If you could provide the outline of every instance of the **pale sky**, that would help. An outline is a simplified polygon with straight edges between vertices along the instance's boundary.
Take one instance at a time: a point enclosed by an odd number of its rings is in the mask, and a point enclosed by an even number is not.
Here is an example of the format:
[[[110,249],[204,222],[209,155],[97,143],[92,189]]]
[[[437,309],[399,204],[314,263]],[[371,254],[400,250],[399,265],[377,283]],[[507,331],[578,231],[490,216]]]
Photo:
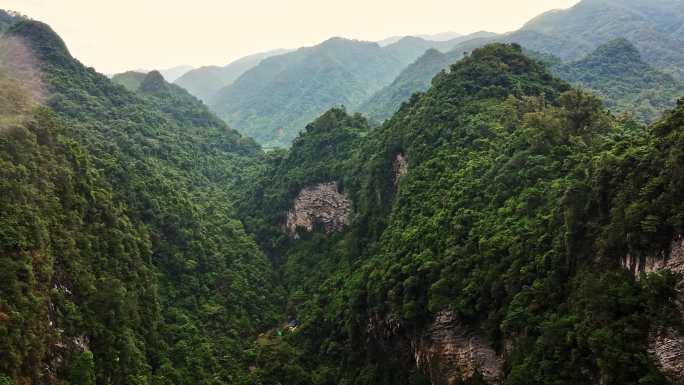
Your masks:
[[[6,0],[0,0],[0,8],[17,11],[30,17],[50,24],[65,41],[73,55],[85,64],[105,73],[113,73],[136,68],[164,68],[185,64],[196,66],[213,64],[222,65],[248,54],[279,48],[292,48],[313,45],[333,36],[375,41],[394,35],[429,34],[451,31],[462,33],[480,31],[505,32],[515,30],[531,18],[549,9],[566,8],[576,4],[578,0],[258,0]]]

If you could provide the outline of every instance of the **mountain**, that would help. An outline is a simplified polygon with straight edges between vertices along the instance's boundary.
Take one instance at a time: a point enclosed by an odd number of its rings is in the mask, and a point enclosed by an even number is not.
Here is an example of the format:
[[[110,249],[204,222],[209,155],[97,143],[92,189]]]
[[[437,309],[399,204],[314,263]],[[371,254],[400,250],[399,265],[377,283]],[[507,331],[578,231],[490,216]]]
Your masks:
[[[188,72],[194,69],[194,67],[187,65],[181,65],[173,67],[164,69],[158,69],[157,71],[161,73],[164,78],[167,82],[174,82],[183,75]],[[151,71],[150,70],[141,69],[134,71],[137,72],[147,73]]]
[[[152,71],[144,69],[140,69],[132,71],[127,71],[122,73],[111,75],[112,80],[122,85],[130,90],[135,90],[144,76],[145,75]],[[184,65],[165,69],[155,70],[161,74],[167,82],[173,82],[178,78],[187,72],[193,70],[193,67]]]
[[[136,91],[140,84],[148,74],[145,72],[128,71],[123,73],[113,75],[111,78],[112,82],[123,86],[130,91]]]
[[[397,58],[404,63],[410,63],[419,57],[429,49],[434,49],[434,47],[438,45],[436,42],[427,40],[419,37],[415,37],[407,36],[409,37],[404,37],[394,43],[384,46],[383,50]]]
[[[215,94],[222,88],[231,84],[240,76],[248,70],[259,64],[263,59],[285,53],[289,50],[279,49],[247,56],[239,59],[223,67],[215,66],[209,66],[203,67],[189,71],[172,82],[174,82],[187,90],[205,103],[210,104]]]
[[[153,70],[132,91],[76,61],[58,35],[44,23],[23,19],[11,24],[0,43],[0,385],[250,385],[501,385],[682,384],[684,372],[684,97],[648,126],[628,114],[615,116],[598,97],[554,76],[553,68],[614,98],[638,98],[644,105],[659,106],[658,94],[676,92],[665,84],[674,77],[647,61],[627,39],[609,40],[582,58],[569,62],[513,44],[466,41],[446,55],[431,49],[412,65],[458,59],[378,126],[338,105],[321,113],[297,133],[289,148],[263,151],[256,142],[228,126],[199,99]],[[254,76],[276,93],[303,83],[299,91],[328,90],[330,84],[350,93],[343,79],[380,89],[383,64],[400,65],[398,56],[373,43],[334,39],[320,45],[265,59],[238,79],[233,86]],[[548,41],[542,32],[524,32],[536,42]],[[407,39],[406,50],[422,42]]]
[[[10,26],[16,22],[24,18],[16,13],[6,11],[1,9],[0,10],[0,33],[5,32]]]
[[[266,146],[287,146],[307,123],[331,107],[343,105],[353,110],[358,108],[377,91],[388,84],[407,66],[429,49],[447,50],[463,41],[491,36],[486,31],[445,41],[431,41],[416,37],[404,37],[393,43],[382,47],[375,43],[334,38],[313,47],[302,48],[296,51],[263,60],[260,64],[246,72],[233,83],[219,91],[211,104],[213,110],[230,124]]]
[[[521,31],[535,32],[553,39],[560,39],[566,43],[562,45],[552,45],[543,50],[532,47],[528,48],[557,56],[564,60],[576,60],[603,44],[615,39],[624,38],[632,42],[643,56],[645,61],[659,70],[671,73],[680,79],[684,76],[684,42],[679,38],[684,29],[684,3],[677,0],[583,0],[572,8],[545,13],[531,20],[522,27]]]
[[[401,72],[394,81],[377,92],[359,107],[358,111],[375,121],[382,121],[388,118],[398,110],[401,104],[409,100],[414,93],[425,91],[430,87],[432,77],[461,58],[463,54],[455,51],[447,53],[443,53],[435,49],[429,49],[423,55]]]
[[[568,67],[558,67],[558,75],[578,86],[587,87],[604,97],[609,106],[617,112],[632,111],[643,121],[650,121],[665,109],[672,107],[678,96],[684,68],[684,55],[681,59],[681,41],[676,33],[684,24],[684,7],[681,2],[668,0],[649,1],[639,0],[618,1],[606,0],[583,0],[571,9],[551,11],[534,18],[517,31],[496,36],[485,35],[459,42],[453,46],[448,55],[450,60],[457,60],[463,53],[492,42],[515,43],[522,45],[527,50],[558,57],[566,64],[576,62],[578,69],[602,78],[591,82],[586,75],[581,80],[579,74]],[[410,66],[393,82],[364,103],[361,109],[374,119],[388,118],[414,92],[424,91],[439,70],[448,68],[449,64],[433,54],[426,56]],[[596,55],[605,55],[605,45],[620,39],[627,39],[644,59],[632,57],[627,63],[612,63],[607,59],[599,62],[607,68],[597,69]],[[628,78],[619,79],[616,75],[624,69],[629,74]],[[622,90],[617,90],[616,81],[622,84]],[[622,55],[618,58],[628,58]]]
[[[632,43],[624,39],[618,39],[600,46],[585,58],[579,61],[567,64],[561,64],[553,69],[554,73],[579,87],[585,88],[593,92],[604,100],[608,108],[617,112],[631,111],[637,119],[647,122],[654,121],[664,111],[674,108],[676,99],[684,95],[684,85],[669,75],[656,70],[642,60],[641,54]]]
[[[585,58],[574,62],[564,63],[554,56],[540,55],[540,59],[548,62],[554,74],[578,87],[588,89],[603,99],[608,107],[615,113],[631,112],[639,121],[652,122],[664,111],[674,107],[676,99],[684,94],[684,89],[682,83],[670,75],[657,70],[642,60],[640,53],[632,43],[624,39],[617,39],[598,47]],[[467,52],[486,42],[478,39],[461,44],[454,50],[445,54],[433,50],[428,52],[408,67],[389,85],[379,91],[359,108],[360,112],[377,121],[381,121],[389,117],[398,110],[402,103],[407,102],[413,93],[427,90],[433,77],[441,71],[447,69]]]
[[[452,32],[447,32],[432,34],[423,34],[416,36],[426,40],[439,41],[447,41],[462,37],[464,35],[459,33],[451,31]]]
[[[326,112],[303,130],[288,151],[274,151],[239,207],[247,227],[276,262],[288,291],[286,314],[296,327],[283,336],[263,335],[254,370],[273,382],[290,377],[289,383],[437,384],[512,384],[516,385],[575,384],[675,383],[684,377],[678,356],[683,353],[681,292],[682,241],[681,148],[684,131],[684,102],[648,129],[629,119],[616,119],[603,109],[600,100],[557,79],[539,61],[526,57],[518,45],[493,44],[477,49],[434,79],[431,89],[414,97],[380,127],[371,129],[362,117],[337,108]]]
[[[231,125],[264,145],[273,146],[284,146],[289,144],[306,123],[332,106],[345,105],[354,108],[375,91],[392,80],[406,64],[388,47],[383,48],[374,43],[334,38],[312,47],[302,48],[286,54],[268,58],[241,76],[232,84],[220,91],[214,100],[212,108]]]
[[[409,37],[414,37],[435,42],[447,41],[462,37],[464,35],[459,33],[453,32],[443,32],[445,33],[429,34],[424,34],[405,36],[392,36],[381,40],[377,42],[380,46],[386,46],[397,42],[404,38]]]
[[[220,384],[251,381],[247,361],[250,354],[244,354],[260,331],[274,324],[280,299],[269,262],[237,218],[233,204],[241,188],[241,179],[258,167],[259,146],[228,127],[199,101],[182,89],[165,81],[158,71],[149,72],[134,94],[72,58],[64,43],[47,25],[34,21],[21,21],[10,28],[1,46],[2,55],[0,100],[12,100],[10,104],[3,103],[0,136],[0,160],[2,164],[0,240],[1,270],[0,291],[0,382],[15,384],[94,384],[169,383]]]

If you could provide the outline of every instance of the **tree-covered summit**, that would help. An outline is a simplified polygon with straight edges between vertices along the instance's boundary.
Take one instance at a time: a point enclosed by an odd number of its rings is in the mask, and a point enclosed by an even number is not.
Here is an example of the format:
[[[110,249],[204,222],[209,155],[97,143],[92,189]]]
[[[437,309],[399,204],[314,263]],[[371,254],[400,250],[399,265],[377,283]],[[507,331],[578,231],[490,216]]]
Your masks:
[[[319,123],[335,131],[307,129],[287,153],[279,155],[263,173],[247,201],[245,217],[265,218],[258,212],[281,212],[303,186],[327,180],[339,181],[353,202],[352,225],[341,233],[328,235],[315,231],[298,239],[272,243],[272,235],[281,233],[280,222],[248,222],[270,254],[278,258],[288,295],[288,314],[302,322],[295,334],[260,347],[259,356],[268,357],[288,351],[289,362],[257,361],[257,369],[272,382],[288,377],[290,383],[420,384],[441,382],[439,369],[414,359],[424,353],[414,341],[429,341],[437,315],[449,314],[458,320],[457,331],[486,341],[505,362],[496,378],[505,384],[592,384],[600,377],[607,384],[667,382],[647,352],[652,328],[681,323],[674,308],[674,275],[657,274],[637,280],[621,266],[621,256],[661,252],[679,231],[668,225],[677,219],[672,176],[652,176],[657,191],[670,191],[661,197],[674,215],[660,215],[633,201],[641,193],[632,183],[652,175],[652,170],[630,168],[631,147],[645,159],[668,159],[669,155],[649,146],[659,128],[645,129],[629,119],[617,120],[604,110],[600,100],[553,77],[543,64],[526,56],[518,45],[492,44],[477,50],[436,77],[430,90],[414,96],[389,121],[365,134],[355,135],[354,118],[337,109],[326,113]],[[397,154],[408,160],[407,173],[397,181]],[[320,162],[312,156],[322,145],[345,151],[326,151]],[[663,231],[647,232],[645,222]],[[635,217],[619,226],[623,214]],[[481,377],[475,376],[465,383],[480,383]],[[437,353],[434,360],[448,358]],[[628,179],[619,177],[633,171]]]

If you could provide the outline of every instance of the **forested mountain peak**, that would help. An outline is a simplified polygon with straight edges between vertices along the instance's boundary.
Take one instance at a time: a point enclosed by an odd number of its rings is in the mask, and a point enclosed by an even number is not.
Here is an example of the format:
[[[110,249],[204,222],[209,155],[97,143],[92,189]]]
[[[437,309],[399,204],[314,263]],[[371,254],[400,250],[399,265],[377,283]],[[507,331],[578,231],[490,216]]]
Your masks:
[[[147,75],[145,72],[130,71],[125,72],[113,75],[111,79],[114,83],[120,84],[130,91],[136,91],[140,85]]]
[[[588,89],[604,99],[606,106],[615,112],[629,112],[637,119],[644,122],[651,122],[660,116],[662,112],[675,106],[675,101],[684,94],[684,85],[671,75],[655,69],[643,60],[639,51],[631,42],[623,38],[619,38],[601,45],[583,59],[569,63],[556,63],[552,68],[557,75],[577,85]]]
[[[168,87],[169,85],[159,71],[154,70],[148,73],[140,84],[138,89],[141,93],[145,93],[152,94],[159,93],[168,92],[169,88]]]
[[[681,78],[684,73],[684,43],[679,37],[682,32],[684,13],[684,3],[676,0],[631,0],[625,1],[603,0],[584,0],[569,9],[542,14],[524,25],[521,31],[534,31],[552,39],[561,39],[565,41],[564,45],[553,46],[552,40],[543,44],[547,53],[551,53],[565,60],[576,60],[578,55],[585,55],[598,46],[616,38],[627,38],[638,48],[646,61],[658,69],[670,72]]]
[[[5,32],[10,26],[19,21],[26,18],[16,13],[0,9],[0,33]]]
[[[48,61],[57,65],[61,65],[68,66],[72,64],[73,58],[69,52],[65,43],[60,36],[55,33],[50,26],[44,23],[33,20],[22,20],[12,25],[7,32],[7,36],[19,38],[22,42],[30,46],[30,47],[38,59],[44,61]]]
[[[624,38],[619,38],[603,44],[593,51],[583,60],[588,62],[595,61],[602,61],[608,58],[613,58],[615,62],[622,63],[644,63],[637,47],[628,40]]]
[[[676,24],[677,1],[665,0],[585,0],[569,10],[546,13],[520,31],[494,37],[487,33],[438,42],[407,36],[388,46],[337,37],[284,54],[259,54],[220,68],[201,69],[179,80],[208,95],[223,86],[212,104],[230,126],[182,86],[166,81],[161,72],[127,72],[110,79],[72,57],[63,41],[45,24],[21,19],[0,36],[0,385],[566,385],[681,384],[684,377],[684,143],[684,88],[660,63],[676,63]],[[263,150],[255,141],[230,127],[234,124],[266,145],[291,147]],[[383,123],[372,124],[358,110]]]
[[[677,214],[654,213],[640,203],[642,194],[680,202],[665,170],[648,180],[659,188],[644,190],[639,180],[652,172],[632,176],[632,162],[642,161],[655,169],[678,145],[656,140],[668,150],[651,149],[649,137],[632,120],[614,120],[598,99],[552,76],[544,64],[526,56],[516,44],[492,44],[476,50],[434,78],[431,89],[413,96],[393,117],[372,131],[340,109],[330,111],[300,134],[288,152],[276,153],[247,201],[244,216],[265,246],[282,261],[288,295],[288,314],[302,321],[293,337],[265,343],[262,351],[287,351],[293,359],[288,366],[265,364],[262,370],[273,379],[290,372],[302,373],[305,383],[420,384],[477,383],[525,385],[559,384],[626,383],[666,383],[650,357],[638,354],[651,348],[648,332],[669,321],[651,314],[673,314],[673,281],[656,275],[640,281],[621,267],[621,257],[645,247],[657,250],[668,247],[673,235],[668,228]],[[282,217],[296,208],[296,195],[322,183],[335,183],[353,203],[350,226],[339,235],[314,229],[295,241],[282,237]],[[650,217],[661,231],[650,232],[644,244],[634,234]],[[638,217],[625,223],[621,213]],[[654,298],[662,298],[664,303],[652,304]],[[623,328],[624,323],[640,326]]]
[[[236,79],[268,57],[275,56],[289,52],[287,49],[278,49],[265,52],[249,55],[234,61],[224,66],[206,66],[191,70],[173,82],[181,86],[197,97],[208,105],[211,105],[212,101],[216,94],[220,89],[233,83]]]
[[[336,36],[327,39],[320,43],[317,47],[322,48],[334,49],[338,49],[348,47],[362,46],[375,47],[379,47],[378,43],[372,42],[346,38],[342,37]]]
[[[238,78],[235,82],[219,91],[211,107],[232,126],[253,137],[262,144],[273,146],[287,146],[305,126],[317,116],[332,107],[342,105],[352,108],[356,107],[378,89],[391,81],[407,63],[375,43],[341,38],[331,38],[315,46],[301,48],[295,51],[267,58]]]

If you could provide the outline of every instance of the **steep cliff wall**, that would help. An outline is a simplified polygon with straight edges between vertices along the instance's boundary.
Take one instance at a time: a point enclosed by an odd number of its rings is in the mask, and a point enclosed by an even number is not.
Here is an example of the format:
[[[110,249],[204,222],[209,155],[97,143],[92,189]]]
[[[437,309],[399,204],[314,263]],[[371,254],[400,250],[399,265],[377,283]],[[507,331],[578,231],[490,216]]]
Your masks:
[[[453,313],[449,311],[443,311],[438,314],[428,329],[414,343],[414,350],[416,365],[430,378],[432,385],[452,385],[471,379],[477,372],[490,384],[501,384],[503,360],[485,339],[464,327]]]
[[[680,331],[668,328],[654,330],[651,334],[649,344],[649,352],[667,376],[676,381],[684,381],[684,335]],[[640,259],[628,256],[623,261],[623,266],[636,274],[647,273],[669,270],[680,275],[680,280],[677,287],[678,292],[677,307],[684,318],[684,237],[679,237],[673,241],[669,253],[662,255]]]
[[[338,232],[343,230],[349,223],[349,215],[351,211],[352,204],[350,199],[345,195],[339,192],[337,182],[327,182],[304,188],[299,192],[287,214],[285,228],[288,234],[294,238],[298,238],[298,229],[302,229],[307,232],[313,231],[315,225],[320,225],[326,233]]]
[[[656,330],[651,334],[649,350],[654,356],[665,374],[672,379],[676,381],[684,381],[684,334],[680,331],[669,328],[668,329]],[[677,305],[683,318],[684,316],[684,238],[681,237],[673,242],[669,256],[652,265],[652,271],[668,270],[680,275],[680,280],[677,288],[678,292]]]
[[[402,153],[397,153],[393,162],[393,178],[394,186],[396,187],[402,177],[408,173],[408,160],[407,156]]]
[[[503,359],[484,338],[462,324],[452,311],[442,311],[437,314],[434,319],[424,330],[417,333],[411,333],[405,330],[399,319],[392,317],[376,317],[370,320],[367,326],[366,331],[383,350],[392,351],[394,355],[409,352],[410,356],[405,357],[407,364],[412,363],[427,377],[432,385],[450,385],[459,384],[472,378],[478,373],[488,384],[501,384],[503,376]]]

